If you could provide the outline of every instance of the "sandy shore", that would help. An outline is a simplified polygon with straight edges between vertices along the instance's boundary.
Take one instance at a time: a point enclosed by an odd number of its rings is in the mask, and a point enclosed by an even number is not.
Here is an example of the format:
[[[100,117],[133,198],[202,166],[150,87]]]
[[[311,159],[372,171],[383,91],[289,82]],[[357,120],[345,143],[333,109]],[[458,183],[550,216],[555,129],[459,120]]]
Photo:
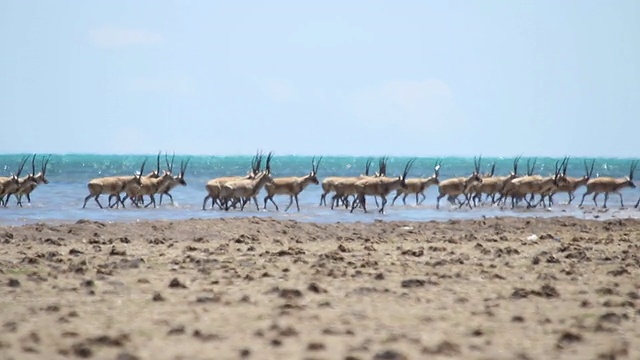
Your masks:
[[[62,358],[67,357],[106,359],[404,359],[443,358],[504,359],[639,359],[640,351],[640,220],[589,221],[569,218],[539,219],[508,218],[441,222],[376,222],[372,224],[319,224],[252,218],[104,224],[86,221],[52,226],[41,224],[0,228],[0,357],[4,359]]]

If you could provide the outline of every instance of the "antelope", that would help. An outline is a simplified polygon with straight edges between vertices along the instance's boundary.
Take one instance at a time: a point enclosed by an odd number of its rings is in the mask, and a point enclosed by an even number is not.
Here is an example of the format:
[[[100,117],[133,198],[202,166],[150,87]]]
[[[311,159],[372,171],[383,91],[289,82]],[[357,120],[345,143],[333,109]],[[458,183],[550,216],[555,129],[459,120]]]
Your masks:
[[[387,202],[386,196],[391,192],[400,188],[406,188],[406,177],[415,160],[413,159],[408,161],[401,176],[394,178],[383,176],[379,177],[367,178],[357,181],[354,186],[355,186],[357,194],[357,199],[353,201],[350,212],[352,213],[356,207],[356,206],[361,205],[365,213],[367,212],[366,207],[366,196],[379,196],[381,199],[381,208],[379,209],[379,213],[384,213],[384,209]],[[386,159],[384,160],[384,167],[386,170]]]
[[[121,201],[126,201],[127,196],[133,199],[141,198],[145,195],[150,196],[150,202],[144,206],[146,207],[152,205],[156,208],[155,194],[160,192],[158,190],[174,179],[170,172],[164,171],[162,175],[156,178],[142,177],[140,183],[132,182],[127,182],[125,189],[125,198]],[[139,208],[139,201],[134,201],[134,204]],[[183,168],[185,164],[181,163],[181,168]]]
[[[32,172],[19,180],[19,186],[13,194],[16,199],[19,206],[22,207],[22,197],[26,196],[28,203],[30,203],[30,194],[38,185],[43,184],[47,184],[49,183],[45,176],[46,174],[46,168],[50,159],[51,155],[50,155],[45,159],[44,155],[42,158],[41,171],[36,174],[35,169],[35,163],[36,155],[34,154],[32,158]]]
[[[246,176],[232,176],[216,178],[208,181],[205,187],[207,194],[204,199],[202,209],[205,210],[208,199],[211,199],[211,208],[213,209],[216,203],[217,203],[220,209],[224,208],[221,199],[222,199],[220,195],[222,187],[229,182],[246,179],[254,179],[260,172],[261,163],[263,155],[262,152],[258,152],[252,160],[251,169]]]
[[[476,183],[482,183],[483,181],[480,175],[480,165],[481,159],[474,158],[474,172],[468,177],[460,177],[447,179],[439,182],[439,193],[437,200],[436,208],[439,209],[439,202],[443,197],[448,196],[449,203],[455,204],[454,202],[457,197],[462,194],[466,195]],[[460,207],[466,203],[464,202],[460,203]]]
[[[485,182],[485,181],[494,177],[496,163],[495,165],[495,161],[491,166],[490,173],[479,174],[483,181],[482,183],[475,183],[471,186],[469,190],[465,196],[465,203],[469,205],[472,200],[473,202],[473,207],[476,207],[482,200],[482,196],[481,187]]]
[[[623,178],[603,177],[598,177],[587,181],[586,185],[587,189],[583,196],[579,207],[582,207],[585,197],[590,194],[594,193],[593,200],[596,207],[598,206],[596,200],[597,197],[600,193],[604,193],[604,201],[603,208],[607,208],[606,204],[610,193],[615,193],[619,195],[621,207],[624,207],[623,198],[620,191],[625,188],[636,188],[633,178],[635,170],[638,164],[638,160],[631,162],[629,176]]]
[[[231,206],[235,205],[238,200],[241,204],[240,210],[243,211],[244,207],[252,198],[255,203],[257,211],[260,211],[256,196],[259,192],[267,183],[271,183],[273,180],[270,175],[270,164],[272,157],[272,153],[268,153],[266,161],[265,170],[259,173],[254,177],[250,179],[244,179],[228,182],[222,186],[220,196],[223,200],[225,204],[225,210],[228,211]],[[236,201],[230,206],[229,203],[232,200]]]
[[[320,200],[320,205],[326,205],[326,195],[332,192],[336,192],[342,185],[345,180],[350,179],[360,179],[364,177],[369,177],[370,168],[372,163],[373,159],[369,158],[366,162],[365,167],[365,173],[355,177],[328,177],[323,180],[321,184],[323,191]],[[334,203],[338,199],[347,200],[343,198],[344,194],[342,194],[342,197],[338,197],[334,196],[333,199]],[[333,210],[333,201],[331,207]],[[345,196],[351,195],[350,193]]]
[[[19,166],[17,172],[9,177],[0,177],[0,202],[5,208],[8,204],[8,201],[11,194],[15,192],[20,186],[20,180],[19,178],[22,171],[26,162],[30,156],[24,157]],[[3,201],[5,194],[7,197],[7,199]]]
[[[186,186],[187,184],[185,180],[184,180],[186,168],[191,158],[187,158],[186,163],[185,161],[184,166],[181,160],[181,167],[180,172],[177,176],[172,176],[170,180],[165,183],[157,190],[160,195],[159,204],[161,206],[162,202],[163,195],[166,195],[170,198],[172,206],[174,203],[173,198],[170,191],[179,185]],[[169,174],[171,174],[173,170],[173,157],[170,167],[169,165],[168,158],[166,158],[168,169]]]
[[[558,165],[559,161],[556,161],[555,167],[555,171],[553,176],[544,177],[539,175],[529,175],[513,179],[510,183],[511,187],[507,191],[511,191],[510,195],[512,196],[512,208],[515,207],[515,198],[522,197],[527,203],[527,208],[532,208],[536,207],[542,203],[544,205],[544,196],[554,190],[559,184],[565,184],[566,180],[561,175],[562,168],[568,159],[566,157],[560,166]],[[534,205],[531,204],[536,193],[540,195],[540,199],[538,203]],[[533,170],[533,166],[529,169],[528,174],[532,174]],[[530,194],[530,198],[527,199],[526,195]]]
[[[563,169],[563,177],[566,179],[567,183],[558,186],[555,190],[555,192],[549,195],[549,200],[552,204],[553,200],[552,197],[555,193],[562,192],[566,192],[569,198],[568,203],[569,205],[575,198],[574,192],[581,186],[585,186],[592,176],[594,168],[595,162],[595,158],[591,163],[590,169],[585,159],[584,161],[585,171],[585,175],[582,177],[566,177],[568,162],[568,160]]]
[[[124,201],[121,199],[120,194],[123,190],[132,184],[140,185],[142,180],[144,169],[147,160],[145,159],[138,174],[126,177],[122,176],[116,176],[97,178],[90,180],[87,186],[90,194],[84,198],[83,210],[85,208],[88,200],[93,197],[100,208],[104,209],[98,199],[101,194],[108,194],[116,197],[116,204],[121,203],[124,208]]]
[[[416,201],[416,205],[420,204],[426,199],[426,195],[423,193],[432,185],[439,185],[439,170],[441,166],[441,161],[436,161],[434,167],[434,173],[431,177],[425,178],[414,178],[406,179],[406,189],[400,188],[396,189],[396,194],[392,201],[392,207],[398,197],[404,194],[402,200],[404,205],[406,205],[406,199],[409,194],[415,194]],[[419,201],[419,196],[422,196],[422,200]]]
[[[492,204],[496,203],[495,197],[505,186],[509,182],[517,177],[518,164],[521,156],[517,156],[514,160],[513,165],[513,170],[508,176],[494,176],[495,162],[492,166],[490,176],[483,177],[483,181],[477,184],[473,187],[476,192],[474,196],[474,200],[481,200],[482,195],[486,193],[486,199],[491,198]]]
[[[270,200],[276,208],[276,211],[279,211],[277,204],[273,200],[273,195],[289,195],[290,201],[284,212],[287,212],[292,205],[293,201],[295,200],[298,213],[300,210],[298,202],[298,194],[304,190],[309,184],[313,184],[318,185],[317,172],[320,163],[323,157],[320,157],[317,164],[315,162],[315,156],[312,160],[312,169],[310,173],[301,177],[294,177],[274,178],[272,182],[265,184],[265,190],[268,192],[264,199],[264,209],[266,209],[267,201]]]
[[[160,177],[160,160],[161,152],[159,152],[156,158],[156,169],[143,176],[142,179],[156,179]],[[139,202],[140,203],[144,204],[143,195],[133,197],[129,197],[133,205],[139,206]],[[113,195],[109,195],[108,204],[110,208],[119,204],[119,203],[112,203],[112,199],[117,196]],[[121,180],[125,181],[131,177],[129,176],[120,176]],[[121,201],[126,201],[126,196],[124,200]],[[122,203],[123,208],[125,203]]]
[[[386,177],[386,162],[388,157],[384,156],[379,159],[379,169],[372,176],[368,175],[372,159],[368,159],[365,168],[365,174],[357,177],[348,177],[342,178],[335,183],[334,186],[335,193],[332,199],[332,204],[331,209],[333,210],[335,204],[336,206],[340,200],[347,210],[349,207],[349,196],[354,196],[354,202],[357,201],[357,190],[354,183],[364,179],[373,178]],[[374,195],[374,199],[376,207],[379,207],[377,196]]]

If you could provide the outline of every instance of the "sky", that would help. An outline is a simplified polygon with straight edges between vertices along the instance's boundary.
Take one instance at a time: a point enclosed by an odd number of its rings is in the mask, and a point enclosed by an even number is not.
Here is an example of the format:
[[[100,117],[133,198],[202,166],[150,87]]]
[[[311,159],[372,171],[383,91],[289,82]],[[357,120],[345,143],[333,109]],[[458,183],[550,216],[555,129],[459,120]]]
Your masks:
[[[180,154],[223,155],[252,154],[258,149],[273,150],[276,154],[319,155],[512,156],[516,155],[640,157],[640,0],[435,1],[407,0],[296,1],[292,0],[254,1],[18,1],[0,0],[0,153],[41,153],[152,154],[162,149]]]

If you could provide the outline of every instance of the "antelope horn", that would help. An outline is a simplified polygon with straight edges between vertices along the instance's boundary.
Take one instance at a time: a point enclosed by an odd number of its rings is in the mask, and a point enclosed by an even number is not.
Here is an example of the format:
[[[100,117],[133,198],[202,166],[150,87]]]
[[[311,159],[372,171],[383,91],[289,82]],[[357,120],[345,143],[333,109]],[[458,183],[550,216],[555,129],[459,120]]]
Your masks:
[[[167,168],[169,171],[170,173],[171,171],[171,165],[168,158],[168,153],[165,152],[165,160]]]
[[[32,175],[35,175],[35,164],[36,154],[33,154],[31,163],[32,167]]]
[[[267,157],[266,162],[265,169],[268,174],[270,174],[271,171],[270,164],[273,154],[273,152],[269,152]]]
[[[44,155],[42,158],[42,163],[41,170],[43,177],[46,173],[46,169],[48,164],[51,157],[51,155],[48,155],[48,157],[46,157],[46,161]]]
[[[318,160],[318,161],[315,165],[314,171],[313,169],[314,174],[317,174],[320,163],[322,159],[322,155]]]
[[[368,158],[365,165],[365,175],[369,175],[371,165],[373,160],[372,158]]]
[[[592,161],[590,169],[588,173],[588,177],[591,178],[594,170],[595,160],[596,159],[592,159]]]
[[[185,160],[184,165],[183,165],[181,160],[181,171],[180,173],[183,178],[186,171],[187,166],[190,160],[190,157],[188,157],[186,161]]]
[[[16,177],[19,177],[23,169],[26,162],[29,158],[31,156],[26,156],[22,161],[20,165],[16,174]]]
[[[408,172],[411,168],[416,159],[414,158],[410,160],[406,163],[406,164],[404,169],[402,179],[406,179]]]
[[[147,160],[146,157],[142,164],[140,171],[140,173],[138,177],[141,178],[143,174],[145,165],[146,165]]]
[[[160,172],[160,162],[161,152],[160,150],[157,156],[156,162],[157,168],[156,173],[159,174]]]

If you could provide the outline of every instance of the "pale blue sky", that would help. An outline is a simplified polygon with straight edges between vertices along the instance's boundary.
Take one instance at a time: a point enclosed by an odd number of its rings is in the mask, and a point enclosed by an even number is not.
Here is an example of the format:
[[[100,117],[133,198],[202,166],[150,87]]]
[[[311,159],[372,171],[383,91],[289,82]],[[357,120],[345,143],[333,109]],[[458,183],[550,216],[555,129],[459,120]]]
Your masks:
[[[483,155],[511,156],[515,154],[640,157],[640,1],[416,1],[30,1],[0,1],[0,120],[3,126],[0,153],[153,153],[162,149],[184,154],[253,154],[258,147],[283,154],[368,155]]]

